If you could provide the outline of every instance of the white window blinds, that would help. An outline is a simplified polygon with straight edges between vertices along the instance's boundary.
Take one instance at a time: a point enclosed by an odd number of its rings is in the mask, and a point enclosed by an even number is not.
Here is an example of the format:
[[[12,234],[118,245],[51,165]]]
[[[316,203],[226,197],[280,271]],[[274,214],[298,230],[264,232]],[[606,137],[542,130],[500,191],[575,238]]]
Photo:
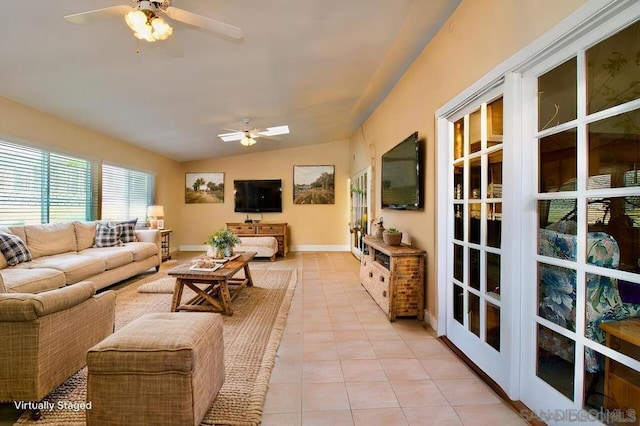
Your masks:
[[[92,188],[92,162],[87,160],[45,151],[36,148],[0,141],[0,226],[47,223],[71,220],[90,220],[94,215],[95,203]]]
[[[146,222],[146,216],[147,206],[153,203],[153,198],[154,176],[151,174],[129,169],[103,164],[102,169],[102,219],[113,220],[122,220],[138,218],[138,223],[143,224]]]

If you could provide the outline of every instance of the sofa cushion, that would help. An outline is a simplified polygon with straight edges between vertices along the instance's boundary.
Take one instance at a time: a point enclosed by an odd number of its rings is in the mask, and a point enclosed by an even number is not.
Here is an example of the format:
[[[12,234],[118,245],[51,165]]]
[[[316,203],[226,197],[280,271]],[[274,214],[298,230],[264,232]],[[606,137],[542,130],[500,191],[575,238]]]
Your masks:
[[[0,232],[0,251],[9,266],[13,266],[23,262],[29,262],[32,258],[32,254],[24,242],[18,237],[12,234]]]
[[[76,249],[78,252],[88,248],[93,247],[95,243],[96,231],[96,222],[94,221],[85,222],[79,221],[75,221],[73,222],[76,241]]]
[[[0,293],[5,293],[7,290],[4,284],[4,279],[3,281],[2,273],[0,273]]]
[[[119,237],[119,232],[118,228],[103,224],[97,223],[97,228],[94,247],[113,247],[123,245]]]
[[[31,268],[47,268],[56,269],[63,272],[65,276],[67,285],[76,283],[80,281],[89,279],[93,276],[104,272],[106,268],[106,264],[104,260],[96,257],[80,255],[74,252],[35,259],[32,263]]]
[[[151,257],[158,254],[158,247],[155,243],[141,242],[134,242],[125,244],[125,248],[132,253],[134,262],[141,261]]]
[[[64,222],[62,223],[53,223],[38,225],[26,225],[24,229],[26,236],[26,242],[31,252],[34,259],[44,256],[54,255],[76,251],[76,239],[73,222]]]
[[[101,248],[89,248],[82,251],[78,254],[85,256],[91,256],[102,259],[105,263],[106,270],[111,270],[130,263],[133,262],[133,253],[130,251],[122,247],[103,247]]]
[[[58,270],[49,268],[37,268],[33,269],[17,268],[8,268],[1,271],[2,279],[4,282],[5,291],[11,293],[37,293],[63,287],[66,283],[65,274]]]

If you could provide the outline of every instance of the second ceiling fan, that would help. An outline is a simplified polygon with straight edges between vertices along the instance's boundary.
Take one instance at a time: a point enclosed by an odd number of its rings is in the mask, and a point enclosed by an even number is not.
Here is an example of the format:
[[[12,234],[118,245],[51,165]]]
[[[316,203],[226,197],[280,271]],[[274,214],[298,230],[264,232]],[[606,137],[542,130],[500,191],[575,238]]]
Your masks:
[[[245,117],[242,120],[244,124],[241,128],[236,130],[232,129],[226,129],[229,130],[233,130],[232,132],[219,134],[217,135],[225,142],[241,141],[239,142],[245,146],[250,146],[256,144],[256,138],[263,137],[270,137],[289,133],[289,129],[287,125],[268,127],[264,129],[260,129],[250,126],[250,119]]]

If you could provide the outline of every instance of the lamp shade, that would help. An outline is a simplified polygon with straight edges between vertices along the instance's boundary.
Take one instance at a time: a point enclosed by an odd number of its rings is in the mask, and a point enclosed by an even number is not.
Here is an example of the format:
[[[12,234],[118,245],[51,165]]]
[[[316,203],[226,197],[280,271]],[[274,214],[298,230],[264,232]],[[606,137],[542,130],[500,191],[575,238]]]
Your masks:
[[[152,206],[148,206],[147,213],[148,217],[164,217],[164,209],[162,205],[150,205]]]

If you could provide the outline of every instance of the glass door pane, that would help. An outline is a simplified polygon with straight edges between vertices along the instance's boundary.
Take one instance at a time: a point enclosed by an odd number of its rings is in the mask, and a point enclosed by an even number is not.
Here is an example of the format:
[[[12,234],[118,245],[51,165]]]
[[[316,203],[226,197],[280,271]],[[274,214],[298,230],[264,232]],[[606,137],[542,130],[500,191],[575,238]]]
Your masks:
[[[576,53],[574,57],[537,77],[538,120],[537,145],[537,250],[534,266],[538,276],[535,285],[536,304],[535,375],[558,393],[549,392],[547,403],[569,400],[573,407],[597,411],[608,410],[624,417],[599,419],[607,423],[624,422],[627,410],[640,410],[640,346],[637,332],[628,331],[635,327],[640,328],[640,140],[640,61],[640,23],[636,22],[615,34]],[[537,383],[524,383],[537,388]]]
[[[350,228],[351,238],[350,240],[352,253],[359,258],[361,255],[363,247],[362,238],[369,233],[369,189],[370,171],[367,169],[351,177],[351,196],[350,203],[351,209]]]
[[[453,308],[452,316],[456,323],[462,326],[466,335],[461,335],[465,345],[477,345],[484,352],[494,357],[492,362],[496,365],[500,364],[496,357],[501,351],[501,268],[503,156],[503,107],[502,96],[480,105],[478,109],[453,123],[453,168],[451,197],[453,217],[453,261],[451,265]]]

